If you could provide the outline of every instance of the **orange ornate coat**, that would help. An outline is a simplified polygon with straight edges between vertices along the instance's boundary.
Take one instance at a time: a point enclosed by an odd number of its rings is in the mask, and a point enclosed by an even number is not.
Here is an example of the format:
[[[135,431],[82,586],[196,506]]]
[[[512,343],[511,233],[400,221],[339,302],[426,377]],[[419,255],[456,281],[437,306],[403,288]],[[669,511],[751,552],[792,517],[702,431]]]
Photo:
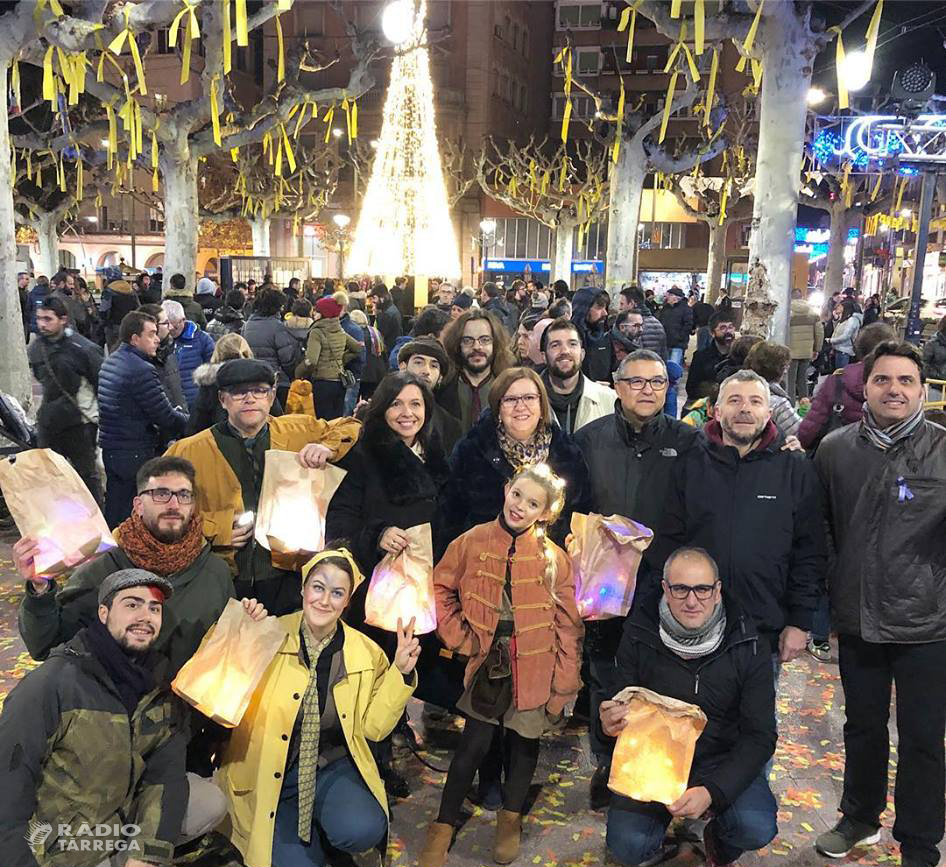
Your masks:
[[[470,657],[464,679],[466,687],[489,652],[500,616],[508,560],[511,578],[511,599],[515,628],[516,708],[525,711],[545,705],[551,714],[559,714],[580,689],[580,667],[583,626],[576,607],[574,582],[568,557],[559,547],[552,545],[557,567],[553,598],[545,578],[546,563],[542,543],[532,529],[516,538],[515,552],[509,557],[512,537],[497,520],[474,527],[452,542],[433,573],[439,636],[447,648]]]

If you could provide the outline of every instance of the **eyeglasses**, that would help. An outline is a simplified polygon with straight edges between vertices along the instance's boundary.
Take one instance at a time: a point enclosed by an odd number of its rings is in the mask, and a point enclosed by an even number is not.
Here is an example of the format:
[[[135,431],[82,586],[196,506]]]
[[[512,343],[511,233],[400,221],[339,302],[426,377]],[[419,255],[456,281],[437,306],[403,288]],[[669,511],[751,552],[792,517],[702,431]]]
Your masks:
[[[159,328],[162,327],[167,327],[171,326],[169,320],[165,319],[166,320],[161,320],[156,323]]]
[[[175,491],[165,488],[155,488],[146,490],[139,492],[139,496],[148,494],[156,504],[165,504],[169,503],[172,497],[176,497],[177,501],[179,505],[189,505],[193,503],[194,499],[193,491],[185,489]]]
[[[626,383],[630,389],[639,391],[642,390],[649,384],[653,391],[658,391],[664,389],[668,383],[667,377],[658,376],[651,378],[636,377],[620,378],[617,381]]]
[[[223,390],[235,399],[240,400],[244,399],[250,395],[257,399],[263,399],[267,397],[272,393],[273,389],[268,386],[261,386],[237,387],[225,389]]]
[[[502,405],[508,409],[516,407],[520,402],[526,406],[533,406],[541,400],[539,394],[527,394],[516,396],[506,396],[501,399]]]
[[[711,598],[716,588],[716,583],[709,585],[696,585],[694,586],[682,584],[667,584],[667,589],[671,597],[677,600],[685,600],[692,591],[697,600],[706,601]]]
[[[461,337],[460,343],[463,348],[470,348],[474,346],[487,347],[493,344],[493,337],[484,335],[477,338],[466,336]]]

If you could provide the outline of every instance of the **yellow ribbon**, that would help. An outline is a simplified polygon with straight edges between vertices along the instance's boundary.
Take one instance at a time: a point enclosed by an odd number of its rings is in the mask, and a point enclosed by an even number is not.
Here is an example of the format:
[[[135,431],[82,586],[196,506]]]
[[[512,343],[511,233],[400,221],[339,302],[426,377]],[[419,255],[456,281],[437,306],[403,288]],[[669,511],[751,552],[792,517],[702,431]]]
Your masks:
[[[753,87],[757,93],[758,92],[761,84],[763,73],[763,68],[760,60],[753,58],[751,63],[752,67],[753,81]]]
[[[248,28],[247,17],[246,0],[235,0],[236,23],[237,45],[241,47],[248,47]]]
[[[296,172],[296,163],[293,152],[291,147],[286,129],[284,124],[280,124],[280,128],[282,133],[282,141],[288,165],[291,173]]]
[[[141,94],[147,96],[147,89],[144,71],[135,36],[129,24],[130,14],[133,8],[133,4],[127,3],[124,8],[125,27],[111,42],[108,47],[109,51],[117,56],[121,54],[124,45],[127,41],[134,64]],[[172,26],[172,34],[176,28],[177,18]],[[169,44],[174,45],[173,41]]]
[[[563,115],[561,130],[561,139],[563,143],[567,140],[569,124],[572,111],[572,105],[570,97],[566,97],[566,100]]]
[[[220,0],[222,8],[222,27],[223,41],[222,48],[223,70],[225,75],[230,74],[232,67],[232,32],[230,0]]]
[[[623,78],[619,78],[619,83],[620,87],[617,111],[617,126],[615,134],[615,139],[612,150],[612,159],[613,163],[617,163],[619,155],[622,134],[625,103],[625,89],[623,83]]]
[[[281,83],[285,77],[285,69],[284,46],[283,33],[280,21],[280,17],[277,13],[275,17],[275,26],[277,38],[277,82]]]
[[[159,153],[156,132],[151,129],[150,136],[151,156],[152,178],[152,191],[157,193],[159,186],[159,176],[158,172],[159,160]]]
[[[675,70],[672,74],[667,93],[659,135],[658,143],[663,143],[671,111],[671,105],[679,72]]]
[[[705,101],[704,124],[707,128],[710,127],[710,118],[715,94],[716,82],[719,64],[719,52],[718,48],[714,48],[711,64],[710,74]]]
[[[567,156],[563,155],[562,163],[559,181],[559,187],[558,185],[559,192],[563,192],[566,183],[568,167],[568,160]]]
[[[901,205],[905,189],[907,182],[907,178],[903,178],[900,183],[895,206],[893,211],[899,212]]]
[[[671,5],[670,13],[670,17],[673,19],[679,18],[681,14],[681,10],[682,0],[672,0]]]
[[[694,44],[696,55],[702,55],[705,45],[705,17],[704,0],[695,0],[694,11]]]
[[[53,70],[53,60],[54,46],[50,45],[47,49],[44,56],[43,65],[42,98],[50,102],[52,111],[57,111],[58,87],[55,74]]]
[[[59,188],[61,192],[66,192],[66,179],[65,174],[64,161],[60,153],[58,164],[58,176]]]
[[[882,174],[878,174],[877,179],[871,191],[870,196],[870,201],[873,202],[875,201],[878,195],[880,189],[883,176]]]
[[[328,143],[331,133],[332,123],[334,116],[335,105],[333,103],[327,110],[323,118],[326,124],[326,127],[324,139],[324,143]]]
[[[83,169],[83,164],[81,156],[77,156],[76,192],[76,198],[77,202],[81,202],[83,199],[83,188],[84,184]]]
[[[214,142],[218,147],[222,146],[218,102],[217,76],[215,76],[211,79],[210,92],[210,100],[212,128]]]
[[[107,166],[108,170],[112,170],[113,156],[117,149],[117,128],[115,114],[111,103],[105,103],[105,107],[108,123]]]
[[[21,106],[20,83],[20,73],[18,59],[14,58],[11,65],[11,87],[14,97],[17,106]]]
[[[727,179],[723,187],[721,197],[720,204],[719,225],[723,225],[726,218],[726,212],[730,186],[731,182],[731,179]]]
[[[169,32],[169,47],[176,47],[179,29],[182,19],[188,16],[181,34],[182,42],[182,65],[180,83],[184,84],[190,79],[191,41],[200,37],[199,24],[194,7],[185,0],[184,7],[173,20]]]
[[[346,112],[346,125],[349,145],[352,142],[357,134],[357,128],[353,129],[352,108],[352,104],[346,96],[342,101],[341,108]]]
[[[635,5],[626,7],[622,12],[618,28],[618,32],[622,32],[628,28],[628,39],[626,53],[626,62],[632,63],[632,56],[637,12],[636,3]]]
[[[884,0],[877,0],[874,12],[866,32],[866,40],[865,55],[867,60],[868,70],[872,69],[872,65],[877,42]]]
[[[845,64],[845,53],[840,26],[832,28],[837,33],[836,50],[836,66],[838,97],[838,105],[839,109],[845,109],[849,108],[848,92],[842,71]]]
[[[759,0],[759,5],[742,46],[743,54],[736,66],[736,70],[740,72],[744,71],[748,57],[752,49],[759,24],[764,4],[764,0]]]

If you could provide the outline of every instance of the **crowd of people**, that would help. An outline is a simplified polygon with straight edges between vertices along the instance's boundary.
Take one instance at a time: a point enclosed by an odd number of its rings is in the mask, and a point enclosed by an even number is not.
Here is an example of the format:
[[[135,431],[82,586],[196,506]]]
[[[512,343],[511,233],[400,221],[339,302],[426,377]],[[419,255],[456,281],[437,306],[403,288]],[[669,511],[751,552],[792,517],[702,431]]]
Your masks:
[[[888,787],[889,709],[894,684],[899,739],[894,829],[904,867],[935,867],[944,830],[946,702],[946,429],[924,411],[925,377],[942,375],[946,320],[921,354],[850,292],[820,315],[796,292],[788,346],[739,333],[738,309],[724,292],[716,306],[673,286],[662,302],[632,285],[613,298],[599,288],[520,282],[473,291],[434,281],[427,305],[410,318],[411,283],[292,283],[282,291],[266,279],[220,292],[208,275],[191,292],[177,273],[156,294],[151,281],[113,280],[98,307],[70,277],[23,301],[30,365],[44,393],[37,420],[40,444],[68,457],[102,507],[118,546],[54,580],[35,573],[38,539],[24,536],[13,547],[24,584],[18,627],[30,655],[43,663],[11,690],[0,715],[0,847],[14,867],[168,864],[175,849],[217,827],[238,848],[247,867],[313,867],[345,852],[359,864],[379,864],[393,822],[390,805],[413,790],[393,760],[393,735],[413,740],[405,711],[411,696],[465,721],[418,862],[421,867],[445,866],[466,797],[495,813],[494,862],[511,864],[524,849],[523,816],[544,737],[554,737],[569,712],[586,714],[593,771],[590,807],[606,812],[606,850],[623,865],[653,865],[673,854],[667,830],[672,819],[700,820],[707,865],[727,865],[776,837],[779,817],[768,773],[779,735],[775,701],[781,666],[807,652],[825,662],[835,632],[845,706],[845,771],[838,823],[811,842],[827,858],[876,842]],[[628,719],[620,692],[631,685],[699,707],[706,718],[685,791],[672,803],[643,802],[609,791],[612,755]],[[256,621],[276,615],[285,635],[237,728],[226,730],[173,696],[169,681],[209,638],[231,597]],[[576,604],[569,525],[573,514],[623,515],[653,532],[638,569],[633,607],[627,617],[583,621]],[[304,563],[257,540],[255,523],[268,449],[294,452],[301,468],[346,470],[325,514],[326,548]],[[411,527],[431,525],[437,632],[417,637],[414,618],[387,632],[365,622],[368,579],[381,560],[408,548]],[[107,828],[108,850],[70,846],[79,827]],[[293,411],[299,391],[311,396],[315,413]]]

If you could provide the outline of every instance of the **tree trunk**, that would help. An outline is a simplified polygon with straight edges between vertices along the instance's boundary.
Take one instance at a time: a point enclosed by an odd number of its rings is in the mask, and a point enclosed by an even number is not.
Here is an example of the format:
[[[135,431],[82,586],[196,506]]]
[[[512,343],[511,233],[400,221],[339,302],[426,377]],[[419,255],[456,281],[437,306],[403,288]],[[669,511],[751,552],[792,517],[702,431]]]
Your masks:
[[[32,393],[18,292],[15,288],[17,275],[16,226],[14,210],[8,118],[8,92],[6,86],[0,88],[0,153],[0,215],[0,297],[0,390],[13,396],[26,408],[30,406]],[[10,55],[0,55],[0,69],[7,69],[12,59]]]
[[[825,298],[830,297],[834,292],[843,290],[844,260],[844,254],[847,238],[847,210],[840,199],[829,211],[831,221],[828,252],[827,254],[824,287]]]
[[[772,339],[787,343],[791,289],[791,270],[800,172],[803,150],[807,104],[806,99],[811,79],[814,46],[806,24],[797,15],[793,3],[776,2],[765,6],[757,41],[763,66],[759,118],[759,132],[753,218],[749,249],[750,266],[758,258],[767,268],[773,299],[777,303],[772,322]]]
[[[169,148],[161,157],[161,166],[164,183],[165,238],[165,258],[164,275],[183,274],[188,287],[192,292],[195,286],[198,240],[197,159],[191,156],[185,141],[178,149],[178,153],[171,153]]]
[[[269,257],[271,254],[270,250],[271,226],[270,218],[255,217],[250,220],[252,235],[253,255]]]
[[[555,231],[555,258],[552,264],[552,272],[551,279],[556,280],[560,279],[566,281],[571,288],[572,280],[572,271],[574,225],[570,223],[559,224]]]
[[[45,275],[50,278],[59,271],[59,258],[58,217],[52,214],[44,214],[31,226],[37,234],[39,251],[34,260],[34,274],[39,275]]]
[[[613,167],[611,176],[610,199],[605,277],[605,287],[614,297],[622,287],[637,279],[637,241],[642,192],[646,175],[647,160],[642,148],[625,139],[621,146],[618,161]]]
[[[728,221],[721,226],[716,218],[708,224],[709,232],[708,259],[706,275],[706,297],[707,303],[714,304],[718,297],[721,286],[726,258],[726,239],[729,225]]]

